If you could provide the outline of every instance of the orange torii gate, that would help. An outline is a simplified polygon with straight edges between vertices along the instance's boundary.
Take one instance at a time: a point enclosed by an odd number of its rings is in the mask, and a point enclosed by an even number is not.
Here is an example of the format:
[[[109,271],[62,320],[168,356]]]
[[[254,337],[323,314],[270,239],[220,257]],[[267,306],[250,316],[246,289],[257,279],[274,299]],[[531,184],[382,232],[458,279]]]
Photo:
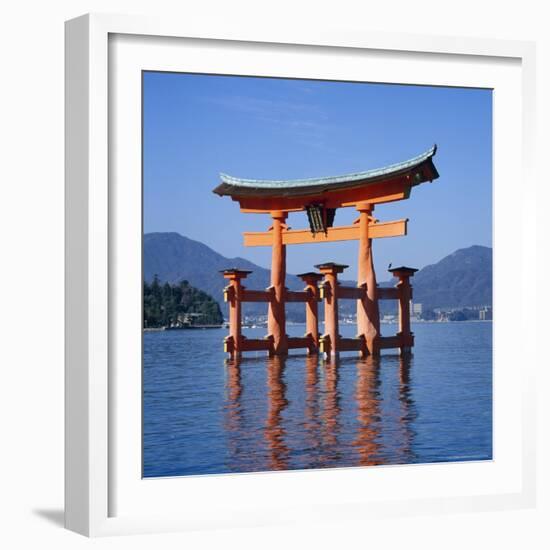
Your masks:
[[[409,198],[412,187],[439,177],[432,159],[438,148],[434,145],[430,150],[407,161],[382,168],[343,176],[296,180],[254,180],[237,178],[222,174],[221,183],[213,191],[220,196],[229,196],[240,205],[241,212],[267,214],[272,218],[272,226],[266,232],[244,232],[244,246],[272,246],[271,285],[264,291],[247,290],[241,282],[250,272],[237,269],[223,270],[224,277],[230,281],[224,293],[230,309],[230,334],[225,340],[225,349],[233,358],[245,351],[267,350],[270,355],[285,355],[291,348],[307,348],[309,353],[323,351],[328,355],[349,350],[358,350],[362,355],[377,354],[382,348],[397,347],[403,352],[408,352],[414,343],[409,323],[409,302],[413,294],[409,279],[417,270],[405,267],[389,270],[400,279],[395,289],[377,287],[372,254],[372,239],[407,235],[407,219],[380,223],[373,215],[375,205]],[[287,245],[355,240],[359,241],[357,288],[341,287],[336,278],[347,266],[332,263],[318,264],[319,273],[311,272],[299,275],[307,285],[303,292],[291,292],[285,286]],[[265,339],[246,339],[241,332],[241,302],[268,302],[268,333]],[[378,299],[399,299],[400,330],[395,337],[381,338]],[[353,339],[341,338],[338,333],[338,299],[357,299],[357,337]],[[306,335],[302,338],[287,337],[285,305],[288,301],[306,303]],[[332,226],[337,208],[354,207],[359,214],[353,225],[340,227]],[[303,211],[307,213],[310,229],[291,230],[285,223],[289,212]],[[317,303],[320,299],[325,301],[325,332],[322,337],[318,334]],[[325,281],[319,286],[322,277]]]

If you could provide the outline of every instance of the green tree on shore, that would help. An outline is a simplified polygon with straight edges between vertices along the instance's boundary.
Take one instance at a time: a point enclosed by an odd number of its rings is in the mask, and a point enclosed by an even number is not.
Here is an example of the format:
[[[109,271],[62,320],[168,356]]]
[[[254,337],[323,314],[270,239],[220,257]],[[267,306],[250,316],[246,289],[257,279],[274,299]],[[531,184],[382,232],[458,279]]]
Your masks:
[[[143,289],[143,309],[144,327],[153,328],[175,326],[184,324],[209,325],[223,324],[223,315],[217,302],[206,293],[192,286],[185,280],[175,286],[168,283],[161,285],[159,278],[155,275],[151,283],[144,282]]]

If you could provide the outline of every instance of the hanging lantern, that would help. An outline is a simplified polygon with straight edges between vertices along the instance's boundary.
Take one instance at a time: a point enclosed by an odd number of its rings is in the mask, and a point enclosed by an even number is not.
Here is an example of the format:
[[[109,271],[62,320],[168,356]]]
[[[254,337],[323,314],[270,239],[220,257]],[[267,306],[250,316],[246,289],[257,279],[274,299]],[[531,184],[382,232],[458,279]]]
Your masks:
[[[314,234],[322,232],[326,234],[328,228],[333,226],[336,208],[325,208],[323,204],[312,204],[307,206],[306,205],[306,210],[308,218],[310,229],[313,235]]]

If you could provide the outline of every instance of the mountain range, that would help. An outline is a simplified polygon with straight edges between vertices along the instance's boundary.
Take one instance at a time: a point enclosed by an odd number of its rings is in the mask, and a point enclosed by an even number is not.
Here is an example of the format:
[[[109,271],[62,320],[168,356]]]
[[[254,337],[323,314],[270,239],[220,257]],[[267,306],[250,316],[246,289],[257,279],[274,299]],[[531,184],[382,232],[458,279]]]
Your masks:
[[[185,279],[193,286],[209,294],[223,306],[223,288],[226,283],[219,272],[224,269],[237,268],[252,271],[243,284],[250,289],[264,289],[270,285],[270,271],[240,257],[226,258],[201,242],[190,239],[174,232],[145,233],[143,241],[143,265],[145,281],[151,281],[156,275],[161,282],[178,283]],[[450,308],[492,304],[492,248],[475,245],[454,252],[433,265],[429,265],[418,271],[412,280],[414,291],[414,302],[422,303],[424,310],[437,307]],[[260,315],[266,312],[266,305],[250,303],[244,305],[244,315]],[[301,318],[303,314],[303,304],[287,304],[288,318]],[[304,284],[297,276],[287,274],[287,287],[291,290],[301,290]],[[342,301],[342,313],[351,313],[356,309],[353,301]],[[382,282],[380,286],[391,286],[393,281]],[[354,285],[354,281],[342,281],[343,284]]]
[[[424,309],[439,307],[444,308],[451,308],[480,305],[492,305],[492,248],[478,245],[474,245],[467,248],[457,250],[435,264],[429,265],[417,272],[412,280],[414,291],[414,302],[423,304]]]
[[[270,284],[270,271],[240,257],[227,258],[216,252],[201,242],[184,237],[177,233],[169,233],[148,233],[144,235],[143,244],[143,258],[144,280],[151,281],[156,274],[161,282],[178,283],[183,280],[187,280],[191,285],[210,294],[225,309],[223,301],[223,288],[227,283],[219,271],[230,268],[235,268],[253,271],[244,282],[244,286],[250,289],[266,289]],[[244,303],[243,308],[243,315],[261,315],[266,313],[266,305],[261,303]],[[286,285],[290,290],[302,290],[304,286],[303,281],[294,275],[287,274]],[[287,304],[287,312],[290,320],[295,317],[301,318],[303,314],[303,304]]]

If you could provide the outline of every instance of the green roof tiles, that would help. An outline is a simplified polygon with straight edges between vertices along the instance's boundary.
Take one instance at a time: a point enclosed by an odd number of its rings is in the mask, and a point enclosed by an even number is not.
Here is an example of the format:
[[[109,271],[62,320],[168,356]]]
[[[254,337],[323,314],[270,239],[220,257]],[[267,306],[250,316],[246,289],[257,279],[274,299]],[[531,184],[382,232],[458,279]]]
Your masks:
[[[274,196],[279,194],[284,196],[309,194],[337,188],[354,187],[358,185],[372,183],[390,179],[401,174],[412,173],[412,185],[416,185],[425,181],[435,179],[439,176],[431,159],[437,151],[437,146],[435,145],[427,151],[408,160],[381,168],[373,169],[367,171],[337,176],[288,180],[263,180],[239,178],[225,174],[220,174],[221,182],[213,191],[220,195],[259,195]],[[427,163],[431,166],[428,175],[421,172],[414,172],[414,168],[418,168]]]

